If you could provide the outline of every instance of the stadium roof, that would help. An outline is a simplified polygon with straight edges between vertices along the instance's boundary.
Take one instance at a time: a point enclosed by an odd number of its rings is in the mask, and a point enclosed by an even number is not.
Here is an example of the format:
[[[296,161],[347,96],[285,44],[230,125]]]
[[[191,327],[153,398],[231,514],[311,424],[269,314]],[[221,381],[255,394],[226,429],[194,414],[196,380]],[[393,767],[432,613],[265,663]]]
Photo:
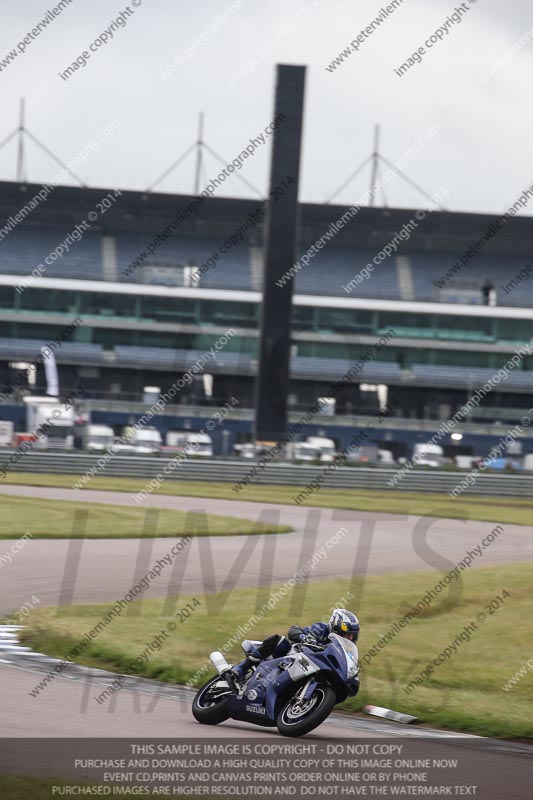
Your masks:
[[[70,186],[57,186],[42,200],[38,199],[32,211],[27,208],[43,189],[43,185],[3,181],[0,185],[0,230],[8,219],[25,209],[19,225],[74,225],[114,188],[86,188]],[[191,195],[122,191],[121,195],[103,217],[101,230],[113,233],[124,231],[157,233],[165,228],[170,221],[199,199]],[[457,252],[468,248],[498,219],[497,215],[477,214],[432,210],[409,239],[411,249],[422,251]],[[378,250],[421,209],[403,209],[362,207],[357,214],[335,237],[335,243],[369,248]],[[197,210],[178,227],[181,235],[205,234],[222,236],[231,234],[253,210],[261,205],[261,200],[213,197],[205,199]],[[533,218],[524,216],[516,216],[510,220],[494,238],[483,247],[486,254],[530,255],[533,245]],[[301,209],[300,241],[312,242],[319,238],[329,226],[347,212],[350,206],[303,203]]]

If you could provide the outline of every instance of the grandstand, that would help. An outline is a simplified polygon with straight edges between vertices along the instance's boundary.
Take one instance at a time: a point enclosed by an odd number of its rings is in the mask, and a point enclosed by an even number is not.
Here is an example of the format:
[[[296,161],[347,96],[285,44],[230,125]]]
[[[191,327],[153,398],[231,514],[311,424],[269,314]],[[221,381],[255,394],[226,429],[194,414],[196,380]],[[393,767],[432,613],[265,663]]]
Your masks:
[[[27,214],[27,202],[38,193],[40,186],[0,182],[0,219],[12,221],[0,228],[0,389],[12,382],[20,363],[33,360],[44,342],[52,340],[77,315],[84,321],[56,353],[64,392],[80,387],[94,400],[141,400],[144,385],[159,385],[163,392],[231,327],[237,333],[205,370],[214,375],[213,398],[206,398],[201,379],[180,393],[180,404],[216,403],[234,395],[243,409],[253,407],[262,271],[262,224],[252,225],[234,246],[221,247],[261,205],[255,200],[207,198],[193,215],[176,223],[194,197],[154,193],[126,192],[60,257],[49,257],[108,192],[104,189],[59,187]],[[415,210],[364,208],[295,276],[290,401],[291,409],[307,409],[371,349],[377,338],[393,328],[395,336],[337,395],[337,414],[370,413],[375,407],[375,393],[360,390],[360,384],[386,384],[395,397],[398,418],[439,419],[447,417],[520,346],[530,342],[533,281],[521,280],[513,292],[502,289],[528,262],[533,243],[531,219],[517,216],[466,265],[439,288],[441,277],[484,233],[494,218],[486,215],[431,212],[394,254],[374,264],[375,256],[415,214]],[[477,410],[486,421],[528,407],[533,384],[533,357],[527,357]],[[300,256],[348,209],[341,206],[301,204]],[[373,273],[349,292],[342,288],[371,263]],[[494,286],[496,303],[485,306],[484,285]],[[216,252],[220,255],[213,268],[197,272]],[[34,390],[44,390],[43,374]],[[171,235],[160,237],[173,224]],[[33,269],[36,279],[25,280]]]

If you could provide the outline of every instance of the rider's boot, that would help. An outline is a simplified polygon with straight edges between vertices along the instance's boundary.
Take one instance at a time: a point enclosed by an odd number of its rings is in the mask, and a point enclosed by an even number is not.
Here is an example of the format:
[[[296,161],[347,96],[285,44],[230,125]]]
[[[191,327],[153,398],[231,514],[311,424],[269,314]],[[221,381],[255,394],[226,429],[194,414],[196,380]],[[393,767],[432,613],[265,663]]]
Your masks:
[[[243,681],[252,668],[256,666],[263,660],[273,654],[282,638],[277,634],[272,634],[264,639],[264,641],[258,646],[249,651],[246,658],[232,668],[232,672],[236,680]]]
[[[243,661],[233,666],[232,671],[234,678],[238,681],[242,681],[251,669],[261,662],[263,656],[259,655],[249,654]]]

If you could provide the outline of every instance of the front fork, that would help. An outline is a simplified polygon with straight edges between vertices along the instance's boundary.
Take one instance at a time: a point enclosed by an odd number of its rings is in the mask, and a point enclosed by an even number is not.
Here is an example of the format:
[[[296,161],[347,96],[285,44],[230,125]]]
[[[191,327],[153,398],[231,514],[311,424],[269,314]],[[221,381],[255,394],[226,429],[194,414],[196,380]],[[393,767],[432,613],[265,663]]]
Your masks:
[[[319,683],[314,677],[310,677],[300,690],[295,696],[295,700],[298,702],[309,700]]]

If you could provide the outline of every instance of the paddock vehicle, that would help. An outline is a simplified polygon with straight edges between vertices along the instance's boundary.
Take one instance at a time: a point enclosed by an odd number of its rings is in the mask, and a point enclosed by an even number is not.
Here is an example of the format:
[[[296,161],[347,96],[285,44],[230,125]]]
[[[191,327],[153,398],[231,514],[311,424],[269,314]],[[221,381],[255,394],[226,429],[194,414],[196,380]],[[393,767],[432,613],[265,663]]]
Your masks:
[[[213,457],[213,443],[210,436],[203,433],[176,431],[168,431],[166,438],[166,446],[165,450],[173,450],[186,453],[187,455],[205,457]]]
[[[90,424],[85,427],[83,435],[83,448],[89,450],[103,452],[110,450],[114,442],[114,433],[111,427],[103,425]]]
[[[69,450],[73,448],[74,436],[74,410],[72,406],[60,401],[58,397],[46,396],[27,396],[23,399],[27,409],[27,433],[32,435],[35,448],[64,449]],[[37,435],[41,431],[43,435]]]

